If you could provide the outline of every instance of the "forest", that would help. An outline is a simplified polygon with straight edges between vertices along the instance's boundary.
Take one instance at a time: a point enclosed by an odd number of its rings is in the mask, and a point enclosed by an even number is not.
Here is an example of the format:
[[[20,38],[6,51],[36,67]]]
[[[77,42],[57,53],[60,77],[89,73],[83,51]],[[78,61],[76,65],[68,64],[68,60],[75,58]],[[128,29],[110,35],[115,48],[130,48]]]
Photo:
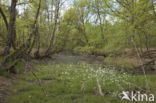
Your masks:
[[[0,103],[137,103],[156,103],[156,22],[156,0],[0,0]],[[134,98],[129,96],[129,94],[134,92],[135,96]],[[125,94],[126,92],[127,98],[124,98]]]

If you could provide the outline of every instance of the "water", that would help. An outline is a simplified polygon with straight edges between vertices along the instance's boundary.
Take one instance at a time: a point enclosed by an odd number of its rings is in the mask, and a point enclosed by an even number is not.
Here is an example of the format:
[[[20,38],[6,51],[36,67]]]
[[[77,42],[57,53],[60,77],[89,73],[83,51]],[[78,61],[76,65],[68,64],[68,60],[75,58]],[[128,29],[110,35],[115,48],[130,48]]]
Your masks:
[[[102,64],[105,62],[95,59],[97,58],[83,55],[66,55],[60,54],[58,55],[54,55],[52,60],[51,63],[62,63],[67,64],[65,63],[70,64],[84,63],[95,64],[93,63],[98,64]]]

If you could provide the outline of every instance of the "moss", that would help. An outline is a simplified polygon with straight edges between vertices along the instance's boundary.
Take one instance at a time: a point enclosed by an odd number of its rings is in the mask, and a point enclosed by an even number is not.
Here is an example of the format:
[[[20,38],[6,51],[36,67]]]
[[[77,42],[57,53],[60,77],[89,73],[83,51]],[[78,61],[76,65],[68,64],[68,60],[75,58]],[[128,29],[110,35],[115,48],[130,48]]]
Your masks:
[[[4,71],[0,70],[0,76],[5,76],[3,77],[10,78],[11,77],[10,73],[9,73],[6,71]]]
[[[24,67],[24,63],[21,61],[19,61],[15,67],[15,69],[17,72],[18,73],[22,72]]]

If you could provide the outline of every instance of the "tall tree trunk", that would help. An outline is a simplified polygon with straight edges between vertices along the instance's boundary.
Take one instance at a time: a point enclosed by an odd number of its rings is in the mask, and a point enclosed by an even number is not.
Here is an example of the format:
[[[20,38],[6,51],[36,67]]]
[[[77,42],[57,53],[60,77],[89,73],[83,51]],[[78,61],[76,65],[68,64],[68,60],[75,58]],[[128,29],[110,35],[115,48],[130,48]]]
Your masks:
[[[102,23],[101,14],[100,13],[99,0],[94,1],[96,2],[96,6],[98,17],[98,18],[100,22],[100,27],[102,40],[104,41],[104,33]]]
[[[60,0],[57,0],[57,5],[55,11],[55,16],[54,20],[55,18],[54,23],[53,30],[51,34],[50,43],[47,50],[46,49],[45,55],[49,55],[50,50],[51,51],[53,45],[54,37],[55,39],[55,34],[57,27],[58,20],[59,16],[60,2]]]
[[[15,46],[16,32],[15,28],[16,16],[16,6],[17,0],[12,0],[10,14],[10,18],[8,28],[7,42],[4,53],[6,55],[8,55],[10,52],[11,45],[15,50],[16,47]]]

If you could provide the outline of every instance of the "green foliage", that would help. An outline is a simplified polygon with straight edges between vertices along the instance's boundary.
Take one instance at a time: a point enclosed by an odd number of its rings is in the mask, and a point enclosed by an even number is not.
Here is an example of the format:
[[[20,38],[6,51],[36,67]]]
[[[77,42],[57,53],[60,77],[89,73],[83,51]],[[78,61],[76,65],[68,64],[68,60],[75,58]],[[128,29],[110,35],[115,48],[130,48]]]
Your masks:
[[[86,47],[77,47],[73,50],[76,52],[81,53],[86,53],[90,51],[94,51],[93,50],[94,47],[88,46],[84,46]]]
[[[59,15],[60,13],[58,20],[59,22],[56,28],[56,32],[54,37],[53,50],[57,51],[66,50],[73,50],[76,52],[98,52],[102,53],[107,52],[112,52],[110,53],[121,51],[128,48],[130,49],[134,47],[131,40],[133,36],[137,48],[142,49],[150,49],[156,47],[155,42],[156,26],[154,10],[154,4],[148,0],[134,0],[134,2],[130,0],[121,2],[110,0],[74,0],[72,6],[68,9],[62,13],[62,8],[60,8]],[[52,34],[53,36],[53,28],[55,24],[55,18],[54,20],[55,14],[55,9],[57,0],[49,1],[51,0],[42,1],[42,3],[38,21],[37,20],[38,33],[39,39],[35,42],[34,48],[36,48],[39,44],[42,49],[48,47],[50,40]],[[16,17],[16,43],[18,47],[25,42],[32,31],[32,26],[38,6],[38,0],[34,0],[28,4],[22,14]],[[7,31],[4,22],[2,18],[0,18],[0,35],[4,35],[0,37],[0,44],[5,46],[6,41],[6,37]],[[9,12],[4,5],[2,8],[6,16],[9,22]],[[8,4],[3,2],[2,4]],[[102,37],[103,34],[104,40]]]
[[[122,9],[115,7],[116,10],[120,11],[121,14],[117,14],[118,12],[114,13],[109,11],[108,5],[113,8],[113,6],[114,6],[112,1],[108,2],[101,0],[98,1],[99,4],[97,4],[93,1],[84,0],[86,1],[84,1],[79,0],[75,1],[74,6],[67,11],[62,19],[62,24],[59,26],[61,27],[60,32],[61,31],[59,35],[61,39],[59,44],[63,41],[62,45],[63,44],[69,44],[67,45],[63,45],[62,48],[70,49],[74,49],[75,52],[109,52],[114,53],[120,51],[124,51],[124,49],[129,48],[131,49],[134,46],[131,40],[133,36],[135,41],[135,42],[138,48],[151,48],[155,46],[154,40],[155,28],[154,13],[153,15],[151,4],[148,0],[136,1],[135,3],[135,7],[133,8],[130,7],[134,5],[132,1],[128,1],[129,3],[127,7],[121,6],[126,2],[124,1],[120,3],[118,1],[119,7],[122,7]],[[99,24],[99,21],[97,9],[98,5],[99,7],[100,13],[102,21],[102,24]],[[102,40],[101,35],[101,25],[103,29],[104,41]],[[88,43],[85,43],[83,34],[87,35]],[[87,10],[85,9],[88,8]]]

